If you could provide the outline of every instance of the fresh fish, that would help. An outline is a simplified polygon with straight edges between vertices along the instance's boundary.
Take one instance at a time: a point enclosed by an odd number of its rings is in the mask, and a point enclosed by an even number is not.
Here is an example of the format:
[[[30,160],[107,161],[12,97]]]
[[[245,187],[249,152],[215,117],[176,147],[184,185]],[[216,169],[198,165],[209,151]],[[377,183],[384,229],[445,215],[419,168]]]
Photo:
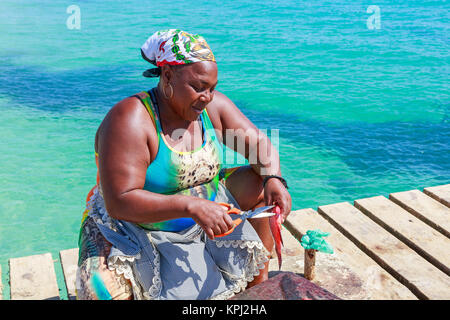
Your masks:
[[[270,217],[269,220],[270,229],[274,239],[275,244],[275,248],[278,260],[279,269],[280,271],[282,263],[281,250],[282,245],[283,247],[283,242],[281,234],[281,225],[282,223],[281,210],[279,206],[276,206],[273,210],[274,214],[276,215]]]

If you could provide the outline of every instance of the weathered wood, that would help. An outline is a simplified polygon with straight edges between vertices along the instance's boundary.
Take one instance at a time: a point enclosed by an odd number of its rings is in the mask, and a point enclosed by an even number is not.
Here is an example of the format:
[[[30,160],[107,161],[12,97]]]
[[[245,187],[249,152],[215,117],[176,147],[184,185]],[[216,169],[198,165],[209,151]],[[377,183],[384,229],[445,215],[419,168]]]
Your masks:
[[[355,207],[365,214],[414,250],[428,261],[448,275],[450,275],[450,239],[440,233],[393,202],[382,196],[355,200]]]
[[[78,248],[63,250],[59,252],[64,278],[66,286],[68,298],[70,300],[76,300],[76,283],[75,285],[76,280],[76,276],[78,259],[78,254],[79,250]]]
[[[281,250],[283,262],[282,263],[281,271],[293,271],[293,269],[297,267],[297,257],[302,255],[303,251],[300,245],[296,239],[292,236],[286,228],[282,227],[281,229],[281,233],[284,245]],[[273,275],[279,273],[278,262],[276,254],[273,249],[269,263],[269,269],[270,275]]]
[[[418,190],[413,190],[409,191],[389,194],[389,199],[405,209],[415,216],[431,226],[446,236],[450,238],[450,208],[441,203]]]
[[[316,275],[315,279],[311,281],[336,295],[341,298],[353,300],[368,299],[366,291],[361,288],[361,280],[337,256],[328,254],[316,253]],[[282,251],[282,256],[283,262],[281,272],[285,271],[292,272],[302,276],[304,271],[304,250],[297,239],[283,226],[281,232],[284,244]],[[269,279],[280,273],[276,256],[275,254],[269,263]]]
[[[315,278],[320,280],[324,277],[323,273],[320,269],[323,262],[335,257],[339,258],[362,282],[353,281],[353,293],[348,285],[345,292],[342,293],[341,288],[334,290],[331,288],[326,288],[330,291],[343,298],[350,299],[395,300],[405,299],[406,300],[416,300],[417,298],[412,292],[381,267],[371,258],[362,251],[351,241],[314,210],[309,208],[291,212],[284,224],[289,231],[299,240],[309,230],[319,229],[330,234],[325,240],[334,248],[334,254],[331,255],[318,253],[318,259],[316,264],[319,269]],[[351,278],[350,274],[346,274],[346,278]]]
[[[450,207],[450,184],[446,184],[446,185],[424,188],[424,193],[440,202],[445,205],[445,206]]]
[[[47,254],[36,255],[19,258],[13,258],[9,260],[10,270],[10,280],[11,300],[55,300],[59,299],[59,294],[55,271],[51,253],[45,253]]]
[[[391,202],[382,214],[373,214],[364,199],[356,200],[354,204],[367,214],[365,215],[348,203],[343,203],[318,207],[319,214],[310,208],[292,212],[284,224],[282,231],[285,246],[282,250],[283,258],[283,270],[296,273],[300,276],[305,264],[305,251],[298,242],[307,230],[318,229],[331,233],[327,240],[333,247],[336,253],[330,254],[316,253],[316,275],[313,282],[336,295],[345,299],[418,299],[450,299],[450,278],[443,272],[421,257],[427,254],[441,263],[439,267],[448,273],[448,239],[441,235],[449,235],[450,184],[442,186],[425,188],[423,193],[417,190],[390,194],[391,201],[383,197],[384,201]],[[9,259],[11,299],[60,299],[53,262],[51,254],[47,254]],[[78,248],[60,251],[60,256],[69,299],[73,299],[75,295],[75,281],[77,265]],[[271,259],[269,266],[269,276],[273,279],[275,274],[279,274],[277,259]],[[3,296],[0,265],[0,301]],[[445,244],[433,245],[437,240],[446,239]],[[414,250],[404,244],[415,247]],[[409,217],[407,224],[404,217]],[[399,228],[398,219],[402,221]]]
[[[361,249],[398,280],[407,287],[418,297],[422,299],[450,299],[450,280],[448,276],[428,262],[410,248],[357,209],[347,202],[318,207],[319,213],[323,216]]]
[[[309,280],[313,280],[315,277],[315,263],[316,253],[314,249],[306,249],[305,252],[304,257],[305,261],[304,266],[304,274],[305,278]]]

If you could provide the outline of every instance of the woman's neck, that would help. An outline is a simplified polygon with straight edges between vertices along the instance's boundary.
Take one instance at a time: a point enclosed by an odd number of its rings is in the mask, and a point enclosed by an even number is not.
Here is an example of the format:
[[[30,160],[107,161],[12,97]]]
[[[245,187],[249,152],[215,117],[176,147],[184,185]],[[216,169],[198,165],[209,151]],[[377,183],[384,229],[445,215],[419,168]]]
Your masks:
[[[161,85],[161,83],[160,82],[156,88],[156,96],[159,109],[159,111],[161,118],[163,118],[165,122],[170,123],[182,124],[183,123],[189,125],[190,122],[183,119],[180,115],[175,112],[173,107],[170,104],[169,99],[168,99],[164,96],[163,89]]]
[[[202,128],[200,123],[196,125],[198,121],[185,120],[174,111],[169,102],[162,92],[162,89],[159,84],[156,89],[156,98],[158,106],[162,131],[167,140],[169,140],[172,147],[177,146],[177,150],[182,151],[191,151],[197,148],[203,141]],[[186,130],[182,136],[172,138],[173,132],[178,129],[182,129]]]
[[[191,125],[197,121],[190,121],[183,118],[176,112],[170,103],[169,99],[164,96],[163,89],[161,83],[158,83],[158,85],[156,88],[156,95],[160,117],[160,121],[162,121],[166,124],[166,128],[170,127],[171,131],[175,129],[188,129],[190,125]]]

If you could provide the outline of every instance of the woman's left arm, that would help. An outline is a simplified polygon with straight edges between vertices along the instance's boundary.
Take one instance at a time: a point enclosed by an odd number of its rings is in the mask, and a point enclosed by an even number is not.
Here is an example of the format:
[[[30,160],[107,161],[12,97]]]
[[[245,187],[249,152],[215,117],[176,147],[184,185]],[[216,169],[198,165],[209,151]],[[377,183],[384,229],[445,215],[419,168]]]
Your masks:
[[[279,155],[277,151],[266,134],[261,131],[237,108],[233,102],[222,93],[215,91],[214,100],[210,103],[214,106],[208,107],[208,111],[213,108],[216,120],[214,124],[217,130],[220,131],[223,143],[231,149],[241,154],[246,158],[253,169],[263,179],[271,175],[282,176],[281,172]],[[276,178],[271,178],[266,181],[264,189],[264,197],[266,205],[276,204],[280,207],[282,216],[284,221],[291,210],[291,197],[286,188],[280,180]],[[216,119],[220,119],[220,123]]]

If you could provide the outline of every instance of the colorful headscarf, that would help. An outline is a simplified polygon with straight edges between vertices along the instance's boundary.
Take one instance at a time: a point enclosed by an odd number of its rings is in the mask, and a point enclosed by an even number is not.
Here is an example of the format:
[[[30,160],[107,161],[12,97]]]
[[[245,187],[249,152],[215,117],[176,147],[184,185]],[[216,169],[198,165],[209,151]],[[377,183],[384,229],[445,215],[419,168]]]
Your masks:
[[[146,60],[158,67],[159,68],[149,69],[143,73],[144,76],[149,77],[157,77],[160,73],[160,67],[164,65],[179,65],[188,64],[201,61],[216,61],[214,56],[209,46],[204,38],[199,35],[193,35],[178,29],[169,29],[156,32],[151,36],[147,40],[141,48],[141,53]]]

